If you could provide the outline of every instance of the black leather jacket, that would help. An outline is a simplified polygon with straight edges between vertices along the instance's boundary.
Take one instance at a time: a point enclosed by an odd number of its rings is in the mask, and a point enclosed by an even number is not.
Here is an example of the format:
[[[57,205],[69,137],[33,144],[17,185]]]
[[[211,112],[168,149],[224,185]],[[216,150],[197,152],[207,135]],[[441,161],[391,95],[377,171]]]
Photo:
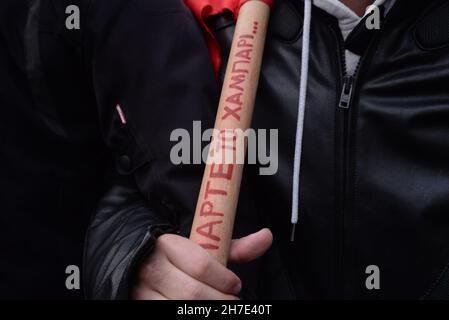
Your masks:
[[[345,46],[335,19],[317,8],[313,9],[308,97],[305,125],[301,182],[301,207],[295,242],[290,242],[290,215],[294,144],[296,125],[301,45],[302,1],[278,0],[271,21],[253,124],[254,128],[279,128],[279,172],[273,176],[259,176],[255,166],[247,166],[235,234],[241,236],[267,226],[272,229],[275,241],[269,252],[259,261],[243,266],[230,266],[241,276],[249,296],[260,298],[310,299],[321,298],[392,299],[449,298],[449,31],[446,24],[449,19],[449,4],[446,0],[418,1],[397,0],[385,20],[381,30],[353,35],[346,45],[358,47],[363,56],[354,81],[350,103],[347,109],[338,107],[345,76],[343,54]],[[155,239],[160,232],[178,232],[188,234],[200,178],[189,174],[187,168],[172,167],[161,171],[157,166],[134,175],[137,185],[132,180],[121,177],[104,198],[90,228],[85,258],[86,288],[91,298],[126,298],[135,266],[150,252]],[[368,290],[365,284],[367,266],[376,265],[380,271],[380,290]],[[231,40],[232,25],[214,27],[223,46]],[[368,39],[361,47],[361,39]]]
[[[142,186],[158,206],[155,211],[162,220],[165,212],[172,214],[173,210],[162,211],[163,196],[182,200],[189,197],[188,192],[173,194],[158,185],[159,176],[167,178],[164,164],[169,162],[167,148],[172,128],[192,128],[192,120],[203,120],[205,127],[213,115],[209,106],[216,104],[217,89],[205,40],[193,16],[180,0],[0,0],[0,285],[0,299],[29,298],[83,299],[82,290],[68,290],[66,268],[71,265],[82,266],[84,236],[90,220],[90,216],[104,190],[104,184],[111,185],[105,172],[117,163],[121,174],[138,176],[138,167],[152,167],[144,175],[148,182],[141,180]],[[184,179],[186,189],[197,189],[193,178],[200,175],[201,168],[187,167],[182,176],[173,171],[179,191],[183,188],[179,182]],[[80,29],[66,28],[66,7],[76,5],[80,12]],[[122,124],[116,105],[120,106],[128,124]],[[135,225],[146,224],[136,215]],[[121,239],[133,245],[137,239]]]

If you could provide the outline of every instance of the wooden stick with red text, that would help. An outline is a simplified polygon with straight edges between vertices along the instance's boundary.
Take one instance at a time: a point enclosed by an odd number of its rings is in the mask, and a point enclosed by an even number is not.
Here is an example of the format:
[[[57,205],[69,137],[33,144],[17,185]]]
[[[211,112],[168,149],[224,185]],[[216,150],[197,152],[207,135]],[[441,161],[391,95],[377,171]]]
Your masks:
[[[242,134],[250,127],[252,118],[258,84],[266,35],[270,11],[269,6],[260,0],[251,0],[242,5],[237,22],[222,91],[213,135],[194,218],[190,239],[202,246],[222,264],[226,266],[230,247],[243,170],[243,163],[241,155],[245,156],[246,142],[241,145]]]

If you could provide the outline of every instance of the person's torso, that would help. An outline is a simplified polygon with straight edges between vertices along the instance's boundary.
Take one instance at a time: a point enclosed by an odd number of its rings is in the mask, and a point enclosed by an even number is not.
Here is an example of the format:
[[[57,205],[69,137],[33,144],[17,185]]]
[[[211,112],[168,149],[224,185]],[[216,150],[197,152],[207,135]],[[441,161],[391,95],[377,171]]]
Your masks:
[[[279,129],[279,170],[274,176],[260,176],[249,165],[246,185],[249,192],[255,194],[256,213],[252,216],[250,206],[242,208],[236,233],[244,234],[250,221],[260,221],[260,225],[272,227],[275,239],[274,247],[259,265],[258,277],[253,287],[262,298],[404,298],[449,297],[447,290],[449,254],[449,34],[446,24],[449,15],[449,4],[445,1],[415,2],[397,1],[382,27],[369,42],[353,81],[351,100],[347,108],[339,107],[345,76],[343,40],[335,19],[314,6],[311,30],[311,48],[301,176],[299,219],[294,243],[290,242],[291,195],[301,55],[302,1],[277,1],[270,24],[253,123],[255,129]],[[380,290],[370,289],[367,280],[374,265],[380,272]],[[232,28],[227,28],[218,35],[219,40],[229,41]]]

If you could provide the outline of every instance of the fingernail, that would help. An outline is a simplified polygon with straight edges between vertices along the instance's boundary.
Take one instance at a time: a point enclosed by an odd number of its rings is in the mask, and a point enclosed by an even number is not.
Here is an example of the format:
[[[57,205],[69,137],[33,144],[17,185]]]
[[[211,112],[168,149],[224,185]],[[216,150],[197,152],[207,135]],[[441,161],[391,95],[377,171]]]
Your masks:
[[[242,288],[242,284],[240,281],[235,287],[234,292],[237,294],[241,292]]]

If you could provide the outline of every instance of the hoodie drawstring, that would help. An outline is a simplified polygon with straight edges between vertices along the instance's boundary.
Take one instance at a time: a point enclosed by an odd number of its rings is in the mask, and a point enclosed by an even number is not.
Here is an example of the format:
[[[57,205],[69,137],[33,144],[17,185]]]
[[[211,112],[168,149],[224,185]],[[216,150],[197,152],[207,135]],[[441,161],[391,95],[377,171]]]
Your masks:
[[[304,11],[303,32],[302,47],[301,70],[300,80],[299,99],[296,136],[295,147],[294,161],[292,205],[291,221],[292,225],[291,240],[293,242],[295,238],[295,231],[298,220],[299,212],[299,197],[300,175],[301,166],[302,148],[304,125],[306,100],[308,81],[309,54],[310,48],[310,33],[312,4],[312,0],[304,0]]]

